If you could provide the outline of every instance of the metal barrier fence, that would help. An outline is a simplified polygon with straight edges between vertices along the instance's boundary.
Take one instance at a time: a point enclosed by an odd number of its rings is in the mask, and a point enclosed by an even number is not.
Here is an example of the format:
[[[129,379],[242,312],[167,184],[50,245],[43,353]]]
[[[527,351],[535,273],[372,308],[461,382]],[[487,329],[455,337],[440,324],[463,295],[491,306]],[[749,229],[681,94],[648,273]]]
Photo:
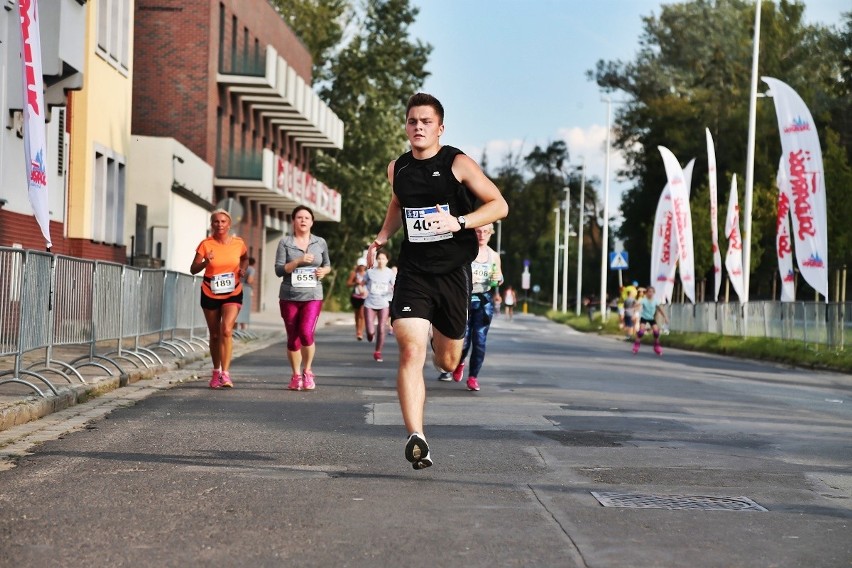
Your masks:
[[[41,396],[45,396],[45,388],[54,394],[59,394],[49,375],[67,383],[86,382],[78,369],[93,365],[108,374],[124,374],[129,367],[141,368],[163,363],[158,351],[180,358],[193,351],[206,350],[206,326],[197,304],[201,278],[172,271],[140,269],[123,265],[18,249],[0,247],[0,366],[11,360],[11,369],[0,368],[0,384],[15,383],[26,385]],[[73,353],[73,360],[59,360],[56,350],[62,350],[66,359]],[[43,357],[33,354],[43,349]],[[148,345],[142,343],[155,337]]]
[[[686,332],[700,332],[749,337],[761,337],[821,344],[838,349],[844,349],[846,335],[852,331],[852,303],[779,302],[757,301],[746,304],[732,303],[673,304],[665,308],[669,311],[670,330]]]

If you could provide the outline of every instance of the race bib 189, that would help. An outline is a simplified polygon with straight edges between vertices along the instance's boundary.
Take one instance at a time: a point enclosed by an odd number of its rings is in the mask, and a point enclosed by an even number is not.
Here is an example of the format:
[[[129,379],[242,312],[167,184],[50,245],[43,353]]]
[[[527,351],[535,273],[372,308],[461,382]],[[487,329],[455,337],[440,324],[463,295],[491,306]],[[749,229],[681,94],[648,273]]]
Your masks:
[[[226,294],[234,291],[236,287],[236,280],[234,272],[229,272],[212,276],[210,282],[210,289],[215,294]]]
[[[294,270],[291,275],[291,282],[293,287],[306,288],[315,287],[318,281],[316,277],[316,267],[301,267]]]
[[[404,208],[404,213],[409,242],[431,242],[449,239],[453,236],[452,232],[448,230],[440,232],[431,229],[429,222],[425,219],[426,215],[437,213],[437,208],[434,206],[431,207],[417,208]],[[449,212],[449,204],[442,204],[440,207],[442,211]]]

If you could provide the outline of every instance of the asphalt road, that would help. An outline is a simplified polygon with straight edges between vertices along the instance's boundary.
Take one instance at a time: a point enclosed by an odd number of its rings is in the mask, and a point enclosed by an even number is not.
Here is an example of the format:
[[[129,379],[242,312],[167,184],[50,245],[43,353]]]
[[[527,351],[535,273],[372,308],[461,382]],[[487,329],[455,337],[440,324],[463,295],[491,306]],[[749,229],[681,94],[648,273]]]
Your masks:
[[[234,390],[210,391],[203,379],[151,391],[151,395],[93,422],[70,424],[0,475],[0,566],[86,566],[525,567],[764,566],[795,567],[852,566],[852,377],[665,349],[661,359],[647,345],[634,357],[627,342],[579,334],[531,315],[498,320],[492,329],[480,393],[470,393],[462,384],[438,382],[429,367],[426,429],[436,465],[416,472],[403,457],[405,436],[395,394],[396,345],[390,337],[383,363],[373,363],[371,346],[354,341],[351,324],[322,327],[318,334],[317,391],[288,392],[283,343],[238,358],[233,366]],[[591,492],[619,497],[628,507],[604,507]]]

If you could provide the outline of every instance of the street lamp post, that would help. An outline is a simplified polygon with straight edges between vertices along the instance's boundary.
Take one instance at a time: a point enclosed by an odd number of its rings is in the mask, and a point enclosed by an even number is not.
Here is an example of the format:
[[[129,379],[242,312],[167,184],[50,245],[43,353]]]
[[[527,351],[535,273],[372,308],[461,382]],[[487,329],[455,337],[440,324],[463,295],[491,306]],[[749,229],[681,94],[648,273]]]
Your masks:
[[[570,201],[570,186],[566,185],[565,189],[566,197],[564,203],[565,211],[563,233],[563,263],[562,286],[562,293],[561,312],[567,313],[568,276],[569,229],[570,229],[569,221]]]
[[[560,208],[558,207],[553,209],[556,216],[554,226],[555,230],[554,237],[554,261],[553,284],[552,290],[553,290],[552,308],[553,312],[557,310],[558,287],[559,249],[559,235],[560,213]]]
[[[497,253],[501,256],[503,252],[502,249],[502,221],[497,219],[496,223],[497,227]]]
[[[585,178],[585,158],[583,158],[582,165],[580,202],[579,203],[579,217],[578,222],[579,226],[578,235],[578,250],[576,296],[576,315],[579,316],[581,312],[581,298],[582,276],[583,243],[584,223],[584,200]]]
[[[607,120],[606,143],[605,166],[604,200],[603,217],[602,237],[601,276],[601,284],[599,300],[600,304],[601,322],[606,322],[606,311],[607,303],[606,299],[608,268],[608,240],[609,190],[610,168],[610,159],[611,111],[612,101],[610,97],[604,97],[602,100],[607,103]]]

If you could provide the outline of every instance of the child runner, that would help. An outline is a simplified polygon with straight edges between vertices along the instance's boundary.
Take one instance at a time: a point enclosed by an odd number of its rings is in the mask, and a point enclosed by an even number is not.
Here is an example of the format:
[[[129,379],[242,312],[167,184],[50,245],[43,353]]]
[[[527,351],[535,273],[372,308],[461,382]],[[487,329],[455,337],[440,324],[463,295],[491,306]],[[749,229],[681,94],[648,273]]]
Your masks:
[[[641,340],[646,331],[647,326],[651,327],[654,337],[654,352],[658,355],[662,356],[662,351],[659,339],[660,335],[660,329],[656,319],[658,313],[668,325],[668,318],[662,306],[654,297],[654,288],[649,286],[646,290],[644,297],[638,301],[638,305],[640,316],[640,322],[632,350],[634,355],[639,352]]]

